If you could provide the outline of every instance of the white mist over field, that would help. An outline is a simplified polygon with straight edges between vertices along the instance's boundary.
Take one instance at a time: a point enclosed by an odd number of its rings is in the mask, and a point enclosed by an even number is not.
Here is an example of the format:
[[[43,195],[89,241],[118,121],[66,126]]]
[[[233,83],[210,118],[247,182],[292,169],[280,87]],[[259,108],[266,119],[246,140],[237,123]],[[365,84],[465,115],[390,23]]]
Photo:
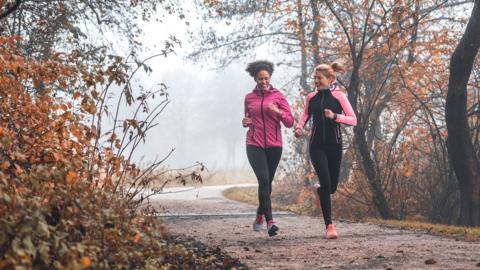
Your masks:
[[[245,94],[253,88],[255,83],[244,70],[247,63],[235,64],[222,71],[213,71],[215,62],[198,64],[186,60],[186,56],[191,49],[188,43],[187,28],[184,21],[174,18],[168,18],[162,23],[151,22],[144,26],[145,44],[149,49],[145,57],[158,53],[163,47],[164,42],[170,35],[174,35],[183,43],[175,48],[175,53],[166,57],[158,57],[147,62],[153,69],[153,74],[137,76],[137,81],[147,89],[159,83],[164,83],[168,88],[170,102],[158,119],[159,125],[149,131],[146,143],[138,148],[134,160],[146,162],[162,158],[175,148],[173,154],[163,163],[172,168],[181,168],[189,166],[198,161],[204,163],[210,171],[234,171],[241,174],[246,181],[251,181],[253,176],[245,154],[245,130],[240,123],[243,116],[243,103]]]

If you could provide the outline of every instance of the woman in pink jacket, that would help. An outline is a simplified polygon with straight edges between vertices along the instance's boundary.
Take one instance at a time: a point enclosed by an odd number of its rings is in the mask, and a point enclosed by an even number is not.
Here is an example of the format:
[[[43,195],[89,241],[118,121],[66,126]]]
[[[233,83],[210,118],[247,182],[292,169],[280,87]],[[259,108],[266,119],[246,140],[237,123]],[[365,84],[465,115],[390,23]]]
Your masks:
[[[267,225],[267,230],[270,237],[276,235],[279,228],[274,223],[272,215],[271,202],[270,198],[272,183],[282,152],[282,143],[281,122],[287,127],[292,127],[294,122],[289,105],[284,96],[281,92],[270,85],[270,79],[274,69],[272,63],[268,61],[256,61],[248,64],[246,71],[255,79],[256,87],[249,93],[245,97],[245,115],[242,121],[243,126],[248,128],[246,139],[246,151],[249,162],[256,176],[259,185],[258,190],[259,205],[256,218],[253,224],[253,230],[260,231],[265,218]]]
[[[314,81],[317,90],[307,95],[304,112],[295,130],[295,137],[301,136],[304,125],[312,117],[312,129],[309,146],[310,157],[319,180],[320,184],[315,186],[319,198],[326,227],[326,235],[328,239],[333,239],[337,238],[337,233],[332,222],[331,213],[331,196],[337,189],[338,180],[342,155],[342,137],[340,124],[344,124],[352,126],[356,125],[356,117],[347,97],[339,88],[335,82],[336,78],[336,72],[345,70],[339,63],[334,63],[330,65],[326,64],[318,65],[315,69]]]

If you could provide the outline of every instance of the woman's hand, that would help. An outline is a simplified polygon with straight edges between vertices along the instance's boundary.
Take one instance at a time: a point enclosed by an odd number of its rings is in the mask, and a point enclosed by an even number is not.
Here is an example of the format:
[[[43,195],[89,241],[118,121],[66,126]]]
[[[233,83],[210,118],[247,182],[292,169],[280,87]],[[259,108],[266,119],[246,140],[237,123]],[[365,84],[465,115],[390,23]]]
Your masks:
[[[324,109],[324,114],[326,118],[334,120],[336,117],[335,113],[333,112],[329,109]]]
[[[274,103],[270,103],[269,105],[268,103],[268,109],[272,112],[276,113],[276,114],[280,115],[284,112],[278,108]]]
[[[294,134],[295,137],[297,138],[302,136],[303,134],[303,130],[299,128],[296,128]]]
[[[251,125],[252,124],[252,120],[249,116],[249,115],[248,111],[245,115],[246,116],[242,119],[242,123],[243,127],[247,127]]]

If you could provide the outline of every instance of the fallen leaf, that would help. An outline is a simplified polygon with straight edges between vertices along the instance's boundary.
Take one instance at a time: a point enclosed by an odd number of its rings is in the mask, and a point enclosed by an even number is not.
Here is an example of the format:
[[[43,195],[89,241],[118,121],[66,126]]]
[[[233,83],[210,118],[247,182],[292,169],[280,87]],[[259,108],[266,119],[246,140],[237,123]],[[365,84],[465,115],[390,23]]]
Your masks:
[[[140,241],[141,237],[140,233],[137,232],[135,236],[134,237],[133,241],[134,243],[138,243]]]
[[[70,170],[67,174],[66,178],[66,182],[71,185],[72,185],[76,182],[77,176],[77,174],[75,172],[71,171]]]
[[[86,256],[83,256],[81,259],[81,264],[83,268],[87,268],[90,267],[92,263],[90,258]]]

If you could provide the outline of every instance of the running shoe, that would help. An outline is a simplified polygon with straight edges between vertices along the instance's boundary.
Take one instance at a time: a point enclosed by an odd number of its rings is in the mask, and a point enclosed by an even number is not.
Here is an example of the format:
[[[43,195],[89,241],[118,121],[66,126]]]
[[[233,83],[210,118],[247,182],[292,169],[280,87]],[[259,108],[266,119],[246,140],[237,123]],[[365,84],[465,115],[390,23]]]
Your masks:
[[[327,239],[335,239],[339,236],[338,235],[335,228],[333,224],[329,224],[327,227],[326,234]]]
[[[264,216],[262,215],[257,215],[255,221],[253,223],[253,227],[252,225],[253,231],[259,232],[257,231],[260,231],[262,229],[264,220]]]
[[[277,235],[277,231],[279,230],[278,226],[275,225],[273,221],[274,220],[270,220],[268,223],[267,227],[268,231],[268,235],[271,237]]]

